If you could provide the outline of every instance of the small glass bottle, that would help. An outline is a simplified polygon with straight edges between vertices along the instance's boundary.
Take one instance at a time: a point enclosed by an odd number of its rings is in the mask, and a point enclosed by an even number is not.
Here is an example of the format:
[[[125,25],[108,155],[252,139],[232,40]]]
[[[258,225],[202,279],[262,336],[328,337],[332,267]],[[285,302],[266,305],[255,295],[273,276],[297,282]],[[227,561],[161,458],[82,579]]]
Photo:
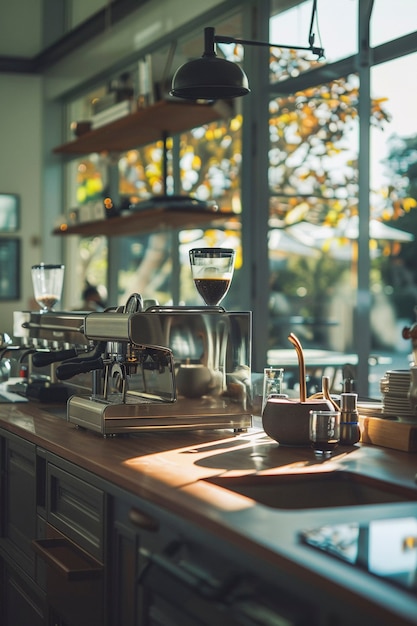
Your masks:
[[[347,392],[340,394],[340,408],[341,412],[340,425],[340,445],[352,445],[358,442],[360,438],[359,416],[357,408],[357,402],[358,394],[354,393]]]

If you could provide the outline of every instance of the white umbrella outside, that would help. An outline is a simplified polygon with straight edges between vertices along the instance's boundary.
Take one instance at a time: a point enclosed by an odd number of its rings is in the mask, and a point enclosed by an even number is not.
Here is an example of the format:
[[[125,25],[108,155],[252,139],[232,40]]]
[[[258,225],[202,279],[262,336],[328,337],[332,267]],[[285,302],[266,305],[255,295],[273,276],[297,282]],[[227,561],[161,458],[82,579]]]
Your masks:
[[[315,257],[317,258],[320,254],[318,250],[314,246],[306,245],[286,231],[281,229],[273,229],[269,231],[268,242],[269,249],[272,256],[288,256],[288,254],[293,254],[302,256]]]
[[[331,239],[334,238],[335,234],[334,229],[328,226],[323,226],[304,222],[300,222],[289,226],[286,230],[287,234],[297,240],[305,246],[309,246],[317,248],[320,248],[322,243]]]
[[[305,247],[313,248],[326,254],[337,260],[346,261],[352,261],[353,255],[352,244],[345,241],[335,234],[335,230],[331,227],[318,225],[304,222],[301,222],[288,227],[287,231]]]
[[[287,228],[287,232],[306,246],[314,247],[329,254],[334,258],[341,260],[351,260],[354,252],[351,245],[357,240],[359,232],[359,223],[358,216],[354,216],[341,221],[336,228],[303,222],[293,225]],[[410,242],[414,240],[413,234],[389,226],[373,218],[370,222],[370,239],[395,241],[403,243]],[[379,257],[380,251],[375,249],[370,249],[371,258]],[[346,243],[347,238],[352,243]]]
[[[375,219],[371,219],[369,224],[370,238],[377,240],[385,240],[401,242],[410,242],[414,240],[414,234],[395,228]],[[356,215],[349,218],[341,220],[338,225],[336,230],[339,236],[344,236],[350,239],[357,239],[359,234],[359,216]]]

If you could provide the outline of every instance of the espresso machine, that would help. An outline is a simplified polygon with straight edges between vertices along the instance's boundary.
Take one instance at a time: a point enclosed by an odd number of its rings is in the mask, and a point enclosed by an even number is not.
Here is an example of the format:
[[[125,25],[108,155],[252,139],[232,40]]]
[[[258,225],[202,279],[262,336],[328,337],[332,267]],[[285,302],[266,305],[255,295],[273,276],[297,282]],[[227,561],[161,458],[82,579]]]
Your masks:
[[[1,351],[1,357],[10,363],[11,377],[16,381],[13,386],[13,390],[30,399],[48,403],[65,403],[71,395],[88,391],[95,387],[97,377],[91,373],[78,375],[64,383],[57,377],[57,369],[60,363],[81,354],[88,354],[95,345],[87,339],[82,331],[86,312],[65,312],[15,311],[13,318],[13,341]]]
[[[61,362],[56,371],[58,378],[63,381],[87,372],[100,373],[102,382],[88,393],[71,395],[67,403],[67,420],[79,427],[94,431],[104,436],[162,430],[221,429],[245,430],[252,425],[251,399],[251,312],[227,312],[221,307],[150,306],[145,309],[140,295],[132,293],[125,306],[85,315],[83,329],[85,340],[93,349]]]

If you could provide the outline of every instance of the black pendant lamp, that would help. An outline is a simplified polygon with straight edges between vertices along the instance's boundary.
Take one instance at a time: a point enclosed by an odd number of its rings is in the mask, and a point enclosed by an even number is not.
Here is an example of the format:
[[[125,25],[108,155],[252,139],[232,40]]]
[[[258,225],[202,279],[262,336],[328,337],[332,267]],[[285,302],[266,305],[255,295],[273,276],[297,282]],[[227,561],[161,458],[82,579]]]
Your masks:
[[[251,45],[259,46],[276,47],[309,51],[320,58],[324,57],[324,48],[314,46],[314,40],[313,27],[316,10],[317,0],[314,0],[309,35],[309,46],[303,47],[278,44],[249,40],[237,39],[233,37],[216,35],[213,27],[205,27],[204,32],[204,39],[205,45],[202,57],[187,62],[178,68],[174,75],[170,95],[179,98],[193,100],[208,100],[229,99],[246,95],[250,90],[247,76],[240,66],[228,60],[217,57],[215,50],[215,43]]]
[[[202,99],[207,100],[228,99],[246,95],[250,92],[247,76],[238,64],[217,57],[215,50],[215,32],[213,27],[206,27],[204,31],[205,48],[202,57],[188,62],[180,66],[173,77],[171,95],[179,98],[195,100]]]

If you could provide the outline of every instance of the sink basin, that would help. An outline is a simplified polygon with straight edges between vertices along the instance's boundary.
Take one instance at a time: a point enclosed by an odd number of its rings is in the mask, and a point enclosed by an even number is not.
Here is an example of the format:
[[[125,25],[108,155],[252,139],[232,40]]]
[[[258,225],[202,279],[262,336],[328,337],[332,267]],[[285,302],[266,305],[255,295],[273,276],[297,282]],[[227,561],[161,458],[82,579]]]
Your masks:
[[[206,479],[206,481],[249,498],[261,504],[277,509],[302,509],[352,506],[417,501],[417,489],[406,488],[356,474],[346,471],[333,471],[298,474],[274,475],[256,475],[233,477],[222,476]]]

